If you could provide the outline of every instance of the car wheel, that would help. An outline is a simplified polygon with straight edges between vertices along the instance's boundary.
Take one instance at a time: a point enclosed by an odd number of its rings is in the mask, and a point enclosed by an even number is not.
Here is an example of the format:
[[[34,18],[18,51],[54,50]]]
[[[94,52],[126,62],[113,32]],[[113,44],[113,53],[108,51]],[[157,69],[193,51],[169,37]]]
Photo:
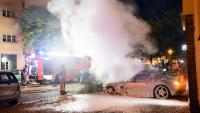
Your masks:
[[[111,94],[111,95],[115,94],[115,89],[112,87],[107,87],[105,92],[107,93],[105,94]]]
[[[11,105],[16,105],[18,103],[18,99],[15,100],[7,102]]]
[[[166,99],[170,97],[171,95],[170,91],[169,90],[166,86],[160,85],[156,87],[153,92],[155,98],[162,99]]]

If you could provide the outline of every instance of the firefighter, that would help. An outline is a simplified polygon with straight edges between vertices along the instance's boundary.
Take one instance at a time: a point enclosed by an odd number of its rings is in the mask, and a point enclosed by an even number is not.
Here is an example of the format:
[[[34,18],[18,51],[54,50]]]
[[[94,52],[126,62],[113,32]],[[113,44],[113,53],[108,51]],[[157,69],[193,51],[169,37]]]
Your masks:
[[[180,73],[180,67],[178,63],[176,62],[172,64],[172,72],[177,75],[181,74]]]
[[[65,86],[66,72],[65,65],[63,65],[61,66],[60,75],[60,93],[61,95],[65,95],[66,94],[65,90]]]
[[[25,66],[21,71],[21,83],[24,87],[25,83],[25,74],[24,76],[25,72]]]
[[[29,81],[28,69],[28,65],[25,65],[25,66],[22,71],[23,72],[22,76],[24,77],[22,79],[24,80],[22,81],[24,85],[26,82],[28,85]]]

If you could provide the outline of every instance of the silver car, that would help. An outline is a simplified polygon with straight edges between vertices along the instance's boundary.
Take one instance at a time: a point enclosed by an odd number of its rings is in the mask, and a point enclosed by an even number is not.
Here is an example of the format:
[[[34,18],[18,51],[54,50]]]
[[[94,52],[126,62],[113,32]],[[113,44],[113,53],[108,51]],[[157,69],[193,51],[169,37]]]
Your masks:
[[[138,73],[129,81],[124,82],[110,83],[106,85],[105,85],[104,89],[105,93],[110,94],[116,94],[133,96],[138,97],[153,97],[161,99],[165,99],[170,97],[171,96],[176,95],[180,95],[184,93],[186,89],[186,84],[185,80],[183,76],[177,76],[168,74],[164,74],[158,71],[150,70],[145,70]]]
[[[21,94],[20,87],[20,86],[16,78],[13,73],[5,71],[0,71],[0,102],[8,102],[12,105],[17,104]]]

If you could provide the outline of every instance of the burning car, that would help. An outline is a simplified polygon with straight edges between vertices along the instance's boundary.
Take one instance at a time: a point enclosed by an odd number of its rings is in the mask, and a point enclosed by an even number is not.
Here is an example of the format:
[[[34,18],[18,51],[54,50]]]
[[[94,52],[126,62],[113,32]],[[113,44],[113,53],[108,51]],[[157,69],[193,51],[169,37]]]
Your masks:
[[[145,70],[138,73],[133,77],[132,77],[130,81],[124,82],[110,83],[105,85],[104,90],[106,94],[117,94],[133,96],[138,97],[154,97],[160,99],[165,99],[171,97],[169,96],[179,95],[183,94],[186,90],[186,84],[185,80],[183,76],[177,76],[167,73],[163,73],[159,71],[151,70]]]

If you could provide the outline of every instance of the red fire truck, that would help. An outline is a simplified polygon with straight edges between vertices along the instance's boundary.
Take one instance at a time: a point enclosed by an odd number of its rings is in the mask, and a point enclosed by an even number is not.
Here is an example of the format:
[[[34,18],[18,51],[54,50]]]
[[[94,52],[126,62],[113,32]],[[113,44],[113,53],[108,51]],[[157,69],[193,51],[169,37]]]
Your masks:
[[[59,79],[59,70],[62,64],[63,66],[63,63],[66,67],[66,71],[67,73],[66,77],[66,81],[78,81],[78,78],[81,71],[89,70],[90,66],[91,66],[90,63],[91,61],[90,57],[81,57],[69,56],[61,58],[57,59],[59,58],[53,59],[55,58],[47,58],[41,55],[37,55],[37,57],[33,59],[36,65],[37,69],[37,74],[33,76],[37,76],[35,77],[31,77],[34,78],[39,82],[44,81],[52,81],[56,80],[58,83]]]

